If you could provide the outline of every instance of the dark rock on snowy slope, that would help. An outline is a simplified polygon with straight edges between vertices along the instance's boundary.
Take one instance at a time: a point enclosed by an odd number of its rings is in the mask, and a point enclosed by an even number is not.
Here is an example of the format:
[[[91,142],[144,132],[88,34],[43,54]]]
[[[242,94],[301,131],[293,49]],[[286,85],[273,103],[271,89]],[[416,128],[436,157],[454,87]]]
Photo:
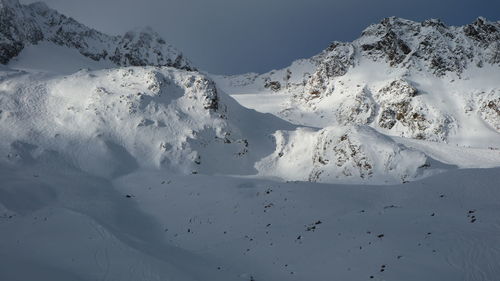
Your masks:
[[[439,20],[432,19],[420,22],[391,17],[366,28],[358,39],[352,42],[335,42],[315,57],[295,61],[289,67],[260,75],[250,74],[225,77],[214,76],[219,86],[229,93],[263,93],[276,92],[288,95],[287,102],[282,104],[276,114],[297,124],[319,127],[338,125],[367,125],[391,135],[408,138],[447,142],[453,138],[460,139],[470,128],[475,130],[486,124],[485,131],[500,132],[500,113],[499,109],[500,89],[496,76],[500,69],[500,22],[492,22],[480,17],[470,24],[463,26],[448,26]],[[309,116],[306,121],[302,116]]]
[[[42,41],[52,42],[58,45],[76,49],[83,55],[96,61],[107,60],[119,66],[169,66],[186,70],[196,70],[182,53],[167,43],[155,32],[149,28],[128,32],[122,36],[111,36],[88,27],[47,7],[44,3],[35,3],[27,5],[22,5],[16,0],[0,0],[0,63],[6,64],[20,53],[25,46],[37,44]]]
[[[392,17],[383,19],[380,23],[371,25],[363,31],[361,37],[352,42],[334,42],[326,49],[314,57],[294,62],[292,66],[284,70],[276,70],[262,75],[250,74],[228,77],[228,83],[242,87],[257,83],[267,86],[281,84],[282,88],[302,86],[307,86],[310,92],[318,91],[322,94],[327,88],[328,79],[345,75],[349,69],[360,63],[361,59],[367,58],[372,61],[381,61],[386,62],[392,67],[405,68],[409,70],[426,71],[438,77],[442,76],[449,72],[461,74],[469,65],[482,66],[486,64],[498,65],[500,61],[500,22],[492,22],[480,17],[470,24],[463,26],[448,26],[439,20],[431,19],[421,23],[399,18]]]
[[[442,76],[447,72],[461,73],[469,64],[476,64],[481,65],[485,63],[496,64],[500,63],[500,22],[489,22],[483,18],[479,18],[472,23],[461,27],[447,26],[439,20],[427,20],[420,23],[393,17],[384,19],[381,23],[370,26],[362,33],[362,37],[355,44],[359,46],[363,53],[374,60],[385,59],[392,65],[396,65],[426,69],[438,76]]]

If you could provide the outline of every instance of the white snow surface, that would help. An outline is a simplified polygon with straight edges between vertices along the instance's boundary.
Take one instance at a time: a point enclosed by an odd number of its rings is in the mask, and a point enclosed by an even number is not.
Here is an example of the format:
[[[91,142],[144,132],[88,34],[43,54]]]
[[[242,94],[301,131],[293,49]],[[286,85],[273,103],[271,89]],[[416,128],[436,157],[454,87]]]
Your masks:
[[[82,69],[96,70],[113,68],[116,66],[108,61],[95,61],[89,58],[82,56],[74,49],[62,46],[49,42],[41,42],[35,45],[30,45],[24,48],[19,55],[9,62],[8,66],[15,69],[32,71],[47,72],[55,74],[72,74]]]
[[[138,170],[111,180],[96,177],[68,167],[44,163],[17,168],[0,166],[0,276],[2,280],[260,280],[330,280],[335,277],[344,280],[495,280],[500,273],[499,204],[500,169],[454,170],[407,184],[387,186],[346,185],[297,182],[286,183],[250,178],[196,175],[188,176],[156,170]]]
[[[213,82],[201,74],[168,67],[129,67],[92,71],[84,70],[65,76],[37,72],[33,73],[7,69],[1,75],[2,82],[0,90],[0,130],[2,134],[1,153],[7,157],[1,161],[28,163],[45,158],[58,159],[89,173],[104,177],[111,177],[132,171],[138,167],[173,170],[186,174],[194,173],[251,175],[255,173],[254,163],[274,151],[273,139],[268,135],[280,128],[291,129],[293,126],[271,115],[266,116],[244,108],[223,93],[219,93]]]

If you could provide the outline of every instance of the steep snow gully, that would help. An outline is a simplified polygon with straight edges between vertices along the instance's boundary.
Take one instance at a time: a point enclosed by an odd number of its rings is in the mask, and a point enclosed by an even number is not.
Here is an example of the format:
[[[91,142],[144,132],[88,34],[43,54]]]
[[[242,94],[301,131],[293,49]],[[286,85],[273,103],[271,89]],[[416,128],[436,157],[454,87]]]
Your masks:
[[[365,29],[360,38],[351,43],[335,42],[317,56],[293,62],[289,67],[263,74],[223,76],[200,72],[186,57],[148,28],[113,37],[85,26],[40,3],[22,5],[16,0],[0,0],[0,280],[247,280],[357,280],[441,280],[493,281],[500,276],[500,93],[500,23],[480,18],[467,26],[453,27],[432,19],[421,23],[390,17]]]

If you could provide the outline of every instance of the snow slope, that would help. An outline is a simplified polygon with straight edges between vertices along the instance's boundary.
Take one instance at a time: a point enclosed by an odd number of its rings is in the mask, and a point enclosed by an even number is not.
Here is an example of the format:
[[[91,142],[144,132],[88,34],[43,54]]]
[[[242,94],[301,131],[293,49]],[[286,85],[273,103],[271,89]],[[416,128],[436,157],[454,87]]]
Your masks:
[[[51,161],[61,161],[96,176],[111,178],[142,168],[162,169],[184,173],[254,175],[262,177],[276,177],[286,180],[299,180],[329,182],[399,183],[419,178],[441,170],[440,165],[434,166],[426,155],[416,149],[410,149],[365,126],[340,128],[331,127],[320,130],[298,128],[272,115],[260,113],[243,108],[223,92],[208,78],[200,74],[167,67],[131,67],[94,71],[83,70],[70,75],[56,75],[43,72],[25,72],[17,70],[5,70],[0,76],[3,80],[0,95],[0,130],[3,136],[0,152],[7,157],[0,161],[13,164],[36,162],[47,158]]]
[[[244,280],[356,280],[496,280],[500,269],[498,202],[499,169],[455,170],[408,184],[388,186],[329,185],[300,182],[281,182],[223,176],[181,175],[155,170],[136,171],[111,181],[86,174],[66,166],[51,166],[43,163],[13,169],[2,165],[0,171],[0,279],[5,280]]]
[[[7,70],[1,73],[0,104],[0,129],[2,133],[1,154],[7,156],[0,161],[12,163],[30,163],[47,157],[58,159],[94,175],[110,177],[129,172],[139,167],[169,169],[184,173],[197,173],[254,174],[254,163],[274,151],[273,140],[268,136],[279,128],[292,129],[291,125],[271,115],[265,115],[243,108],[223,93],[218,91],[213,82],[199,73],[180,70],[173,68],[131,67],[94,71],[83,70],[68,76]]]

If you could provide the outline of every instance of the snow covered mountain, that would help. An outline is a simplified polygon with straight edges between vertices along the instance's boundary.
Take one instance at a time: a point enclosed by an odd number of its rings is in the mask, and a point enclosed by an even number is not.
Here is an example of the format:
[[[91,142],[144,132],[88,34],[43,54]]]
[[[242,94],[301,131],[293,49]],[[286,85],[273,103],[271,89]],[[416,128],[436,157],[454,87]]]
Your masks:
[[[47,7],[42,1],[27,5],[20,4],[18,0],[0,0],[0,63],[5,64],[20,54],[24,48],[44,42],[48,42],[75,49],[84,56],[96,61],[107,61],[117,66],[170,66],[181,69],[190,70],[195,69],[182,53],[167,43],[155,32],[149,28],[127,32],[122,36],[110,36],[88,27]]]
[[[105,177],[115,177],[138,168],[153,168],[171,170],[185,174],[216,173],[248,175],[256,173],[255,163],[273,151],[274,145],[271,134],[282,128],[293,128],[294,126],[271,115],[266,116],[243,107],[218,89],[212,80],[195,70],[187,59],[150,29],[127,33],[123,36],[109,36],[87,27],[48,8],[43,2],[25,6],[14,0],[2,0],[0,8],[2,15],[1,35],[4,67],[0,69],[1,88],[0,95],[0,129],[2,136],[0,151],[7,156],[0,161],[17,165],[39,162],[62,162],[94,175]]]
[[[22,5],[16,0],[0,0],[0,280],[213,280],[230,281],[333,280],[494,280],[500,275],[499,222],[500,141],[499,24],[481,18],[464,27],[448,27],[436,20],[418,23],[391,17],[365,30],[361,38],[351,43],[335,43],[315,57],[296,61],[290,67],[264,74],[249,74],[227,77],[204,74],[196,70],[187,59],[150,29],[129,32],[122,36],[110,36],[89,28],[39,3]]]
[[[500,130],[500,91],[497,78],[500,74],[500,22],[490,22],[483,18],[479,18],[471,24],[459,27],[448,26],[437,20],[428,20],[420,23],[398,18],[388,18],[365,29],[360,38],[351,43],[334,42],[325,50],[312,58],[295,61],[290,67],[260,75],[249,74],[226,77],[215,77],[220,87],[230,94],[261,93],[287,94],[276,114],[295,123],[318,127],[333,125],[360,124],[371,126],[386,134],[408,138],[457,143],[463,145],[475,145],[475,141],[469,141],[463,138],[472,128],[492,137],[490,145],[497,144]]]
[[[497,81],[500,76],[500,23],[479,18],[471,24],[460,27],[448,26],[437,20],[430,20],[420,23],[398,18],[388,18],[363,30],[360,38],[351,43],[334,42],[325,50],[312,58],[297,60],[287,68],[263,74],[248,74],[232,76],[213,76],[219,86],[245,106],[276,115],[297,125],[318,128],[312,131],[282,132],[276,136],[280,144],[273,155],[266,159],[281,177],[289,179],[311,180],[331,182],[336,178],[367,178],[371,181],[375,180],[371,173],[383,175],[381,171],[373,172],[370,164],[363,164],[363,149],[359,148],[345,157],[341,157],[335,145],[345,142],[344,132],[372,132],[370,137],[355,137],[362,146],[372,149],[380,144],[378,134],[390,136],[396,142],[413,148],[444,163],[461,166],[473,163],[479,167],[489,161],[465,159],[452,160],[444,152],[438,155],[416,143],[429,147],[436,147],[438,143],[448,144],[448,148],[461,147],[465,151],[471,148],[483,150],[482,155],[490,153],[498,157],[500,140],[500,86]],[[290,163],[299,164],[294,155],[301,155],[305,161],[299,171],[288,177],[279,170],[291,170]],[[373,163],[399,151],[393,148],[388,155],[377,149],[378,154],[367,161]],[[386,171],[392,171],[393,164],[379,162],[373,165]],[[356,167],[357,172],[349,171],[340,158],[349,158],[349,166]],[[309,140],[309,150],[297,144],[305,139]],[[394,173],[393,178],[406,178],[409,174],[401,175]],[[420,157],[403,156],[419,162]],[[371,131],[366,128],[360,130],[364,125],[376,129]],[[415,166],[411,175],[415,178],[417,174]],[[404,162],[388,157],[400,165]],[[420,167],[427,167],[429,163],[422,163]]]
[[[172,68],[138,67],[127,67],[94,71],[82,70],[74,74],[65,76],[10,70],[0,71],[1,86],[0,97],[0,130],[2,134],[1,153],[8,157],[1,159],[15,165],[41,161],[48,162],[63,162],[94,175],[110,178],[141,168],[167,169],[185,174],[198,173],[255,174],[254,163],[271,152],[274,146],[271,138],[266,136],[280,128],[293,128],[288,124],[273,116],[265,116],[242,107],[224,93],[219,93],[214,83],[202,74]]]
[[[491,34],[464,39],[471,29],[497,30],[494,24],[480,19],[468,28],[446,27],[435,20],[419,24],[393,17],[368,28],[360,39],[352,43],[335,43],[319,55],[307,60],[299,60],[286,69],[256,76],[215,77],[217,84],[204,75],[196,72],[182,54],[168,45],[152,31],[129,33],[122,37],[109,36],[88,28],[40,3],[24,6],[14,0],[2,1],[3,29],[7,68],[2,73],[1,114],[4,139],[1,148],[10,161],[24,157],[31,160],[54,154],[62,161],[95,175],[112,177],[140,167],[166,169],[184,173],[257,175],[292,180],[330,182],[395,184],[425,177],[446,168],[442,163],[466,167],[494,167],[498,165],[499,119],[497,104],[500,97],[495,77],[498,66],[492,55]],[[449,37],[435,35],[443,29],[454,36],[457,45],[470,44],[470,59],[460,68],[446,71],[424,61],[415,41],[449,44]],[[450,146],[438,153],[424,145],[411,144],[408,139],[443,142],[476,148],[475,158],[449,158]],[[268,106],[277,117],[248,111],[224,93],[239,93],[256,90],[256,104]],[[412,48],[405,59],[394,59],[400,44]],[[457,50],[436,52],[436,56],[463,61],[451,55]],[[49,63],[55,53],[63,63]],[[21,46],[19,50],[10,53],[10,46]],[[262,97],[270,98],[268,103],[258,102]],[[393,43],[379,43],[394,37]],[[472,135],[466,133],[472,128],[478,133]],[[139,65],[144,67],[122,68],[128,65]],[[392,140],[384,135],[403,137]],[[370,50],[368,44],[380,46]],[[408,33],[419,29],[419,35]],[[234,95],[240,100],[246,95]]]

